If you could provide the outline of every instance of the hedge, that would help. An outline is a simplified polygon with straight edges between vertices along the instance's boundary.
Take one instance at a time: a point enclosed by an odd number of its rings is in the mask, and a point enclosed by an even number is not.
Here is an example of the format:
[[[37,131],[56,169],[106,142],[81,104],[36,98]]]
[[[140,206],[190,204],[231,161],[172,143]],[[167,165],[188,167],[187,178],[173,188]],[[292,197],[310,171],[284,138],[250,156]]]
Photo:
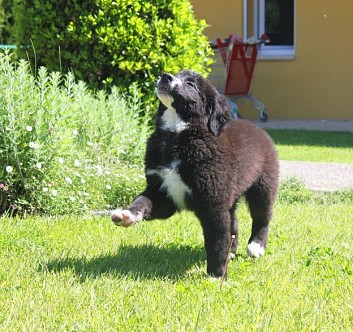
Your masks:
[[[15,6],[15,32],[19,56],[30,60],[34,69],[44,66],[50,71],[73,71],[76,78],[83,80],[95,88],[110,87],[115,84],[127,90],[135,82],[148,100],[154,95],[154,85],[159,75],[164,72],[175,73],[182,69],[192,69],[207,76],[212,53],[206,37],[203,32],[207,26],[204,20],[196,21],[190,2],[186,0],[118,0],[114,1],[102,0],[77,0],[67,1],[45,0],[19,0]]]

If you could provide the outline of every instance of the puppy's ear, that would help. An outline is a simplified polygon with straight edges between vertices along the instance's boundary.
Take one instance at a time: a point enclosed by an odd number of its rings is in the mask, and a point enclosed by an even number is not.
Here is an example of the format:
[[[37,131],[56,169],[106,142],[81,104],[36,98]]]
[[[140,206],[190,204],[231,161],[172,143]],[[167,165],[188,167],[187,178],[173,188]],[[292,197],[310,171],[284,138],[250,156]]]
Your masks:
[[[209,113],[207,125],[209,130],[216,136],[218,136],[221,130],[230,119],[231,117],[229,109],[227,105],[221,98],[216,98],[221,96],[216,96],[212,101],[208,103],[209,107],[208,111]]]

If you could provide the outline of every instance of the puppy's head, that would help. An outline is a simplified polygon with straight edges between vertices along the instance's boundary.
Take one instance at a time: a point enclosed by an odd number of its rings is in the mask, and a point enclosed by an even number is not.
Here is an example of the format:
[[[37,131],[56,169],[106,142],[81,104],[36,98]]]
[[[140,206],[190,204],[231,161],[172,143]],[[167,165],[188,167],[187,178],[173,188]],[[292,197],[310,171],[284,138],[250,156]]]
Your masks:
[[[168,111],[168,120],[186,124],[197,121],[206,125],[210,132],[217,136],[223,127],[231,118],[230,112],[224,97],[220,95],[210,82],[195,72],[187,70],[183,70],[176,75],[166,73],[161,76],[157,83],[157,95],[160,101],[159,112],[164,114]],[[174,125],[169,124],[169,130]]]

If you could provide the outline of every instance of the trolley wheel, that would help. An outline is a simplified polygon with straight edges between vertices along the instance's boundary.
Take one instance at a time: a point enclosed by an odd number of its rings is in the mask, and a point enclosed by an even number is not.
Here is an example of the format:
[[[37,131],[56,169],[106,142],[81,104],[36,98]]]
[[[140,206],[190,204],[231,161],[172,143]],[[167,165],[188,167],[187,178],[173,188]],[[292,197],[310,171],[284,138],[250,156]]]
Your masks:
[[[237,120],[243,119],[242,115],[238,112],[237,112],[234,114],[233,112],[232,117],[235,119],[239,119]]]
[[[267,114],[264,112],[262,112],[260,116],[261,123],[262,122],[267,122],[268,118]]]

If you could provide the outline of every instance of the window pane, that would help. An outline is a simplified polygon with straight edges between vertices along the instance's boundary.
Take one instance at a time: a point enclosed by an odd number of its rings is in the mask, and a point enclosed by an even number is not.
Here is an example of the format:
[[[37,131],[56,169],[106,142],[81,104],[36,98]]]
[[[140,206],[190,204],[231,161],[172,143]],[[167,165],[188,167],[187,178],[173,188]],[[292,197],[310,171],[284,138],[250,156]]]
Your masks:
[[[265,32],[271,40],[271,43],[268,45],[294,45],[294,0],[265,0]]]

